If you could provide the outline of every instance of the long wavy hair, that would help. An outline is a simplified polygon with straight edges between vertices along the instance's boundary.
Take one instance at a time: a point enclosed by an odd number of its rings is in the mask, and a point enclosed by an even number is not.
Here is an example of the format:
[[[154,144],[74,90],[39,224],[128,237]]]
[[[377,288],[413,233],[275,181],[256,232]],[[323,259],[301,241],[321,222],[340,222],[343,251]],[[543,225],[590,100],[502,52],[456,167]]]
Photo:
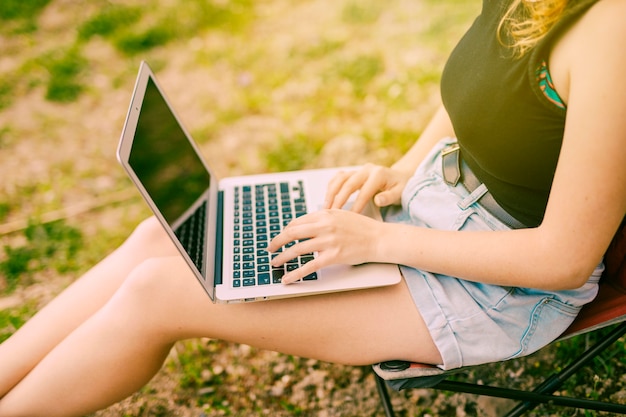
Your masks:
[[[512,48],[516,57],[520,57],[533,48],[559,19],[567,6],[568,0],[514,0],[504,15],[499,25],[498,32],[498,38],[501,43]]]

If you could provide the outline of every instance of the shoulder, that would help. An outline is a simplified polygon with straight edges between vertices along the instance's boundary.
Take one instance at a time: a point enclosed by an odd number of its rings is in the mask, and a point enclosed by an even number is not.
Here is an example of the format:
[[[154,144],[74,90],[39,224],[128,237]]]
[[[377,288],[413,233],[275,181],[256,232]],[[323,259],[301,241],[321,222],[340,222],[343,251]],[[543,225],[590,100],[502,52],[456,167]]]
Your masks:
[[[600,0],[588,10],[582,18],[580,23],[583,30],[589,34],[591,38],[598,37],[608,36],[626,33],[626,25],[624,25],[624,16],[626,16],[626,0]]]
[[[590,77],[602,76],[616,83],[621,78],[626,70],[626,49],[623,44],[626,40],[626,26],[623,21],[626,14],[626,0],[600,0],[592,7],[588,11],[572,29],[572,34],[569,47],[570,52],[569,59],[570,75],[572,82]]]
[[[617,77],[618,73],[626,71],[626,49],[623,44],[626,40],[626,26],[623,21],[626,14],[626,0],[599,0],[584,13],[560,38],[553,47],[550,60],[557,89],[568,102],[571,90],[581,83],[586,84],[593,81],[597,81],[597,77]]]
[[[619,51],[626,50],[621,41],[625,40],[626,32],[626,25],[624,25],[624,18],[626,15],[626,0],[600,0],[586,12],[572,29],[573,34],[577,41],[579,47],[587,48],[583,52],[593,54],[595,50],[602,52],[609,50]]]

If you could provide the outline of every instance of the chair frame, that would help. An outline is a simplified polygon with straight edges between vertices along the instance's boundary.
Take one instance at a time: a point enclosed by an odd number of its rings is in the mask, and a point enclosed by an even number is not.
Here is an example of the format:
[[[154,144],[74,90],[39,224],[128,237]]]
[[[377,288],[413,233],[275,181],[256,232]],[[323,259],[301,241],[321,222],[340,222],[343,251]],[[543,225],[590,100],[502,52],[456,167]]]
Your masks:
[[[465,382],[453,381],[446,379],[434,384],[429,388],[515,400],[521,401],[518,405],[511,409],[505,416],[509,417],[520,416],[536,407],[537,405],[550,403],[561,406],[587,409],[592,410],[626,414],[626,405],[611,403],[602,401],[559,396],[553,395],[566,381],[578,371],[589,364],[591,360],[626,334],[626,317],[624,322],[617,325],[613,330],[575,359],[566,367],[559,372],[553,374],[547,378],[532,391],[527,391]],[[377,388],[386,417],[395,417],[385,380],[375,373]]]
[[[515,400],[521,401],[505,415],[509,417],[517,417],[541,404],[550,403],[554,405],[626,414],[626,404],[619,404],[602,401],[560,396],[554,394],[568,379],[626,334],[626,216],[605,255],[606,268],[600,283],[599,293],[595,300],[583,308],[580,314],[571,326],[558,340],[614,326],[611,330],[559,372],[552,374],[531,391],[449,380],[449,376],[465,369],[445,371],[433,366],[399,361],[391,361],[374,365],[377,388],[386,416],[395,417],[385,380],[395,380],[394,388],[399,389],[422,387]]]

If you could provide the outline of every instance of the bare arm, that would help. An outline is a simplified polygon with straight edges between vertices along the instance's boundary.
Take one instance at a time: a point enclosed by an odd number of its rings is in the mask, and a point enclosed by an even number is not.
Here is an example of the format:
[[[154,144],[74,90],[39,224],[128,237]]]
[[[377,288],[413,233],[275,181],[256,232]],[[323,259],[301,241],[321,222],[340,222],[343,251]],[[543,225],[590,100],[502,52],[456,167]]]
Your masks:
[[[290,260],[296,251],[320,251],[320,256],[305,267],[316,269],[328,263],[377,261],[396,263],[475,281],[502,285],[550,289],[566,289],[579,287],[585,282],[601,258],[626,211],[626,153],[624,149],[626,132],[626,50],[614,39],[626,39],[626,31],[620,17],[626,14],[626,3],[622,0],[607,0],[597,4],[568,34],[561,43],[572,47],[558,58],[567,68],[568,113],[563,144],[543,223],[538,228],[497,232],[449,232],[396,224],[378,223],[339,211],[330,211],[299,219],[287,228],[277,243],[306,236],[311,239],[294,247],[281,256]],[[416,146],[398,163],[403,167],[412,167],[426,147]],[[354,236],[358,236],[359,245],[354,245]],[[295,273],[308,273],[306,269]]]
[[[413,228],[398,230],[396,225],[390,225],[388,232],[396,238],[385,239],[388,246],[380,247],[384,259],[399,258],[392,261],[469,279],[499,284],[547,288],[573,288],[582,285],[602,256],[626,211],[626,82],[623,75],[626,70],[626,51],[616,43],[614,39],[626,39],[626,31],[617,16],[626,15],[626,1],[615,0],[611,2],[601,2],[573,29],[564,45],[571,47],[558,58],[565,60],[569,69],[568,114],[563,145],[544,220],[539,228],[498,233],[449,233]],[[417,242],[412,254],[396,252],[401,241]]]

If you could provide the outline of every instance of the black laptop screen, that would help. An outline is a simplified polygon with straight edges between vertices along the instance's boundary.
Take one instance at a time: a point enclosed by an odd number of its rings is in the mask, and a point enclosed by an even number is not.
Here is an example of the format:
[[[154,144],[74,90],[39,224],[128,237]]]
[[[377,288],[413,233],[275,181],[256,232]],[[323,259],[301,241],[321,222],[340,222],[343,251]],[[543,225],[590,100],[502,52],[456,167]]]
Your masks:
[[[210,176],[152,79],[149,79],[139,117],[129,160],[131,167],[169,224],[175,223],[200,197],[210,186]]]

